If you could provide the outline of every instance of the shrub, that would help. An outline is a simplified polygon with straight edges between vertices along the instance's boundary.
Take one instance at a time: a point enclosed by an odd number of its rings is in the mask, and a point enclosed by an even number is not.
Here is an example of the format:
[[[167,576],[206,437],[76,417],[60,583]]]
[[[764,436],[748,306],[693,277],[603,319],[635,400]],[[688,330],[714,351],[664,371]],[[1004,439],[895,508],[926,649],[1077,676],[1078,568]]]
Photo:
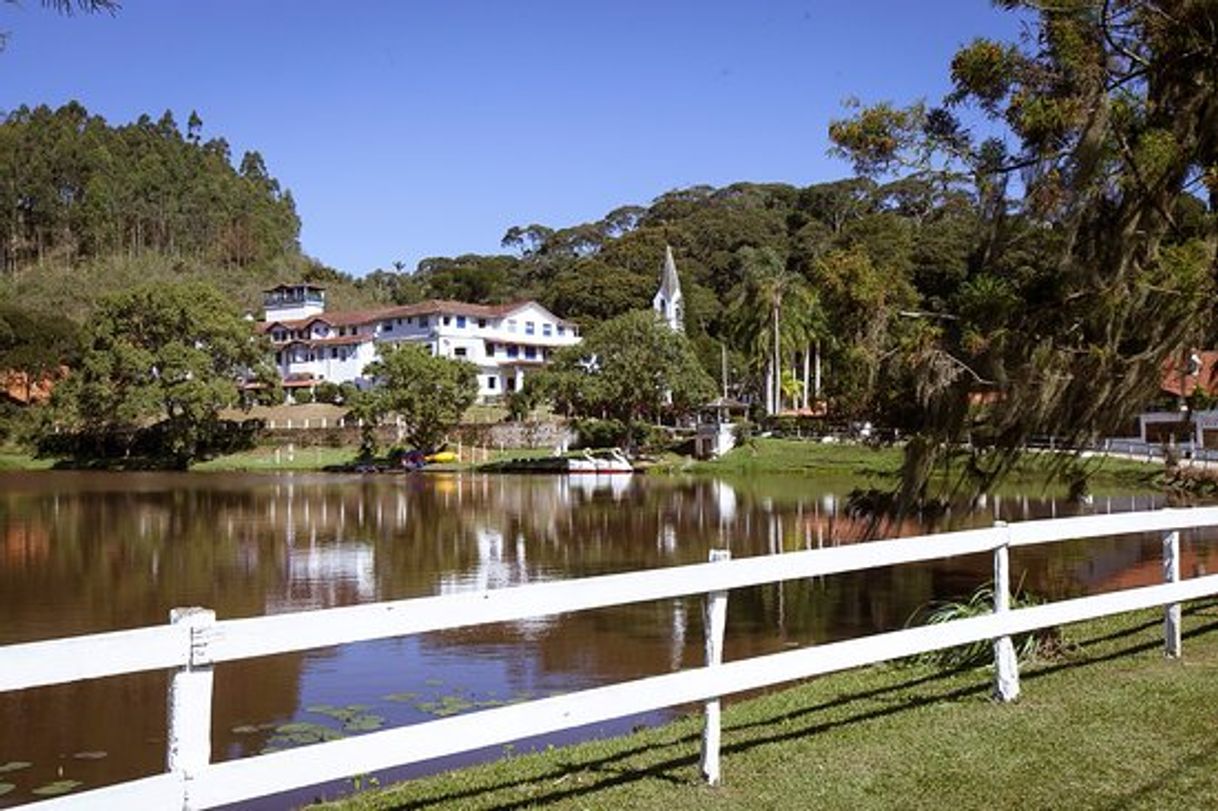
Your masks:
[[[935,625],[993,613],[994,590],[990,582],[976,589],[967,600],[933,602],[927,607],[924,624]],[[916,661],[949,668],[977,667],[993,663],[993,644],[991,640],[980,640],[969,644],[930,652],[916,656]],[[1025,661],[1044,655],[1051,651],[1060,636],[1057,628],[1044,628],[1013,637],[1012,641],[1018,660]],[[1040,602],[1017,588],[1011,599],[1011,609],[1033,606]],[[910,625],[924,611],[920,610],[911,618]]]
[[[315,401],[319,403],[340,404],[344,401],[341,386],[331,381],[324,381],[316,387],[315,396]]]

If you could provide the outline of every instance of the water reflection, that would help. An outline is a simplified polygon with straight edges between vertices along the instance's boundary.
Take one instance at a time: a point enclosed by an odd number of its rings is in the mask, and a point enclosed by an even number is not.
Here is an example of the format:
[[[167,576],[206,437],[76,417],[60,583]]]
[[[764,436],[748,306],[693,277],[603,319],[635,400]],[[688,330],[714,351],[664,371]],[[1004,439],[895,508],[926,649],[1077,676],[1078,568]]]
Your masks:
[[[174,605],[206,605],[228,618],[446,593],[705,561],[711,548],[728,547],[736,558],[857,542],[872,527],[844,510],[843,496],[807,478],[748,482],[653,480],[631,476],[499,477],[477,475],[381,477],[43,473],[0,476],[0,644],[161,623]],[[234,663],[217,668],[213,757],[238,758],[278,744],[276,728],[290,721],[335,725],[320,707],[364,706],[387,726],[418,722],[441,714],[697,665],[702,657],[701,601],[692,597]],[[29,790],[63,774],[96,785],[160,771],[164,755],[164,673],[0,695],[0,761],[31,761],[35,766],[4,778],[18,785],[0,804],[30,801]],[[903,626],[913,611],[933,599],[966,594],[989,576],[989,559],[973,557],[739,590],[729,600],[727,659]],[[1014,557],[1015,576],[1037,594],[1058,597],[1158,580],[1158,538],[1136,538],[1021,550]],[[924,520],[913,518],[881,528],[887,536],[1076,513],[1078,506],[1030,495],[995,495]],[[1157,495],[1098,498],[1083,511],[1105,512],[1159,507]],[[1215,568],[1211,546],[1189,535],[1184,545],[1186,575]],[[104,759],[75,757],[104,750]]]

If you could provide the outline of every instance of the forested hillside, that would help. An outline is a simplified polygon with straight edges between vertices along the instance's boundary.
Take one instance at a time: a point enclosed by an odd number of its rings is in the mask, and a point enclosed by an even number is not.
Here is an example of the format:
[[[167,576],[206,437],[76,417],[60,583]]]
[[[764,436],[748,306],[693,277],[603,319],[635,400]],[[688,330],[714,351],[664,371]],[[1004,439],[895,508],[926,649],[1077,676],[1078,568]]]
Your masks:
[[[28,309],[84,317],[97,296],[147,280],[201,278],[213,283],[244,307],[257,307],[257,290],[270,282],[319,274],[338,283],[337,300],[366,301],[343,280],[301,255],[298,242],[300,223],[291,194],[270,172],[258,151],[247,152],[236,161],[223,137],[205,137],[203,122],[191,112],[184,132],[169,111],[155,119],[145,114],[133,123],[113,125],[73,101],[59,108],[22,107],[8,113],[0,126],[0,296]]]
[[[966,193],[912,180],[888,184],[855,178],[801,188],[784,184],[737,183],[723,188],[697,187],[664,193],[649,205],[615,208],[599,221],[570,226],[533,224],[509,229],[502,242],[509,255],[426,259],[412,277],[377,271],[363,282],[400,302],[433,295],[492,303],[523,295],[534,296],[556,312],[590,326],[632,309],[650,307],[666,243],[673,246],[686,300],[686,330],[717,380],[723,344],[729,349],[733,380],[760,386],[764,368],[756,362],[769,335],[770,307],[762,293],[765,256],[776,262],[779,283],[798,285],[809,293],[798,309],[792,297],[783,315],[782,348],[793,355],[819,339],[826,368],[825,388],[848,412],[860,411],[871,401],[881,362],[907,326],[899,317],[900,311],[952,306],[977,263],[979,221]]]

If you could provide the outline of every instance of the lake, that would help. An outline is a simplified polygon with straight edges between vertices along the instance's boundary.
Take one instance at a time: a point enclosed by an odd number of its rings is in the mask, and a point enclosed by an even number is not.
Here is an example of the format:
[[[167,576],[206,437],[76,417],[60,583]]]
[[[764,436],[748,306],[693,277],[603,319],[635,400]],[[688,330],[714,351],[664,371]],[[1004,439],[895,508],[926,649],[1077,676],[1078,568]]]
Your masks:
[[[225,619],[489,588],[706,561],[710,549],[728,547],[736,558],[861,541],[870,527],[845,513],[844,493],[814,479],[791,477],[733,483],[707,479],[416,474],[403,476],[120,473],[0,473],[0,645],[163,623],[174,606],[202,605]],[[687,598],[221,664],[215,676],[213,760],[225,760],[516,701],[699,665],[702,659],[701,599]],[[154,673],[0,694],[0,763],[31,763],[0,774],[0,783],[12,784],[0,806],[33,801],[31,791],[60,779],[80,780],[84,789],[164,770],[167,673]],[[726,660],[902,627],[933,600],[965,596],[991,576],[989,555],[807,580],[731,592],[726,643]],[[1013,556],[1013,582],[1041,597],[1059,598],[1154,582],[1161,578],[1159,538],[1139,537],[1018,550]],[[1030,494],[993,496],[936,517],[880,527],[881,537],[1057,515],[1162,507],[1157,494],[1099,497],[1084,507]],[[669,717],[655,713],[518,745],[516,749],[620,732]],[[1183,576],[1218,567],[1212,544],[1186,533]],[[351,789],[336,783],[246,805],[274,809]],[[392,772],[387,777],[418,774],[504,753],[496,750]]]

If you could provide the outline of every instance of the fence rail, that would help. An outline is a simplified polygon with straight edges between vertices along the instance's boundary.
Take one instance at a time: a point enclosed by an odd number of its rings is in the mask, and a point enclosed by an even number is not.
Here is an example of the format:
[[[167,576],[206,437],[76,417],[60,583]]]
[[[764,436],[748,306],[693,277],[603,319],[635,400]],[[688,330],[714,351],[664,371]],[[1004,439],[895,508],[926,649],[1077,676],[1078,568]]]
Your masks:
[[[707,701],[702,768],[708,781],[718,783],[719,696],[988,639],[995,641],[995,694],[1008,701],[1019,695],[1019,677],[1010,637],[1030,630],[1165,604],[1165,652],[1180,655],[1179,603],[1218,593],[1218,575],[1179,580],[1179,530],[1218,525],[1218,507],[1036,521],[833,548],[731,560],[723,550],[713,552],[709,563],[476,592],[220,622],[206,609],[175,609],[165,626],[0,647],[0,692],[148,670],[175,668],[169,699],[167,773],[40,803],[39,808],[208,808],[300,787],[681,704]],[[707,665],[700,667],[266,755],[210,764],[212,677],[215,663],[332,645],[689,595],[706,594]],[[994,556],[995,602],[993,614],[723,663],[721,659],[728,591],[749,586],[978,553]],[[1163,532],[1165,583],[1019,609],[1009,608],[1009,551],[1012,547],[1145,532]]]

